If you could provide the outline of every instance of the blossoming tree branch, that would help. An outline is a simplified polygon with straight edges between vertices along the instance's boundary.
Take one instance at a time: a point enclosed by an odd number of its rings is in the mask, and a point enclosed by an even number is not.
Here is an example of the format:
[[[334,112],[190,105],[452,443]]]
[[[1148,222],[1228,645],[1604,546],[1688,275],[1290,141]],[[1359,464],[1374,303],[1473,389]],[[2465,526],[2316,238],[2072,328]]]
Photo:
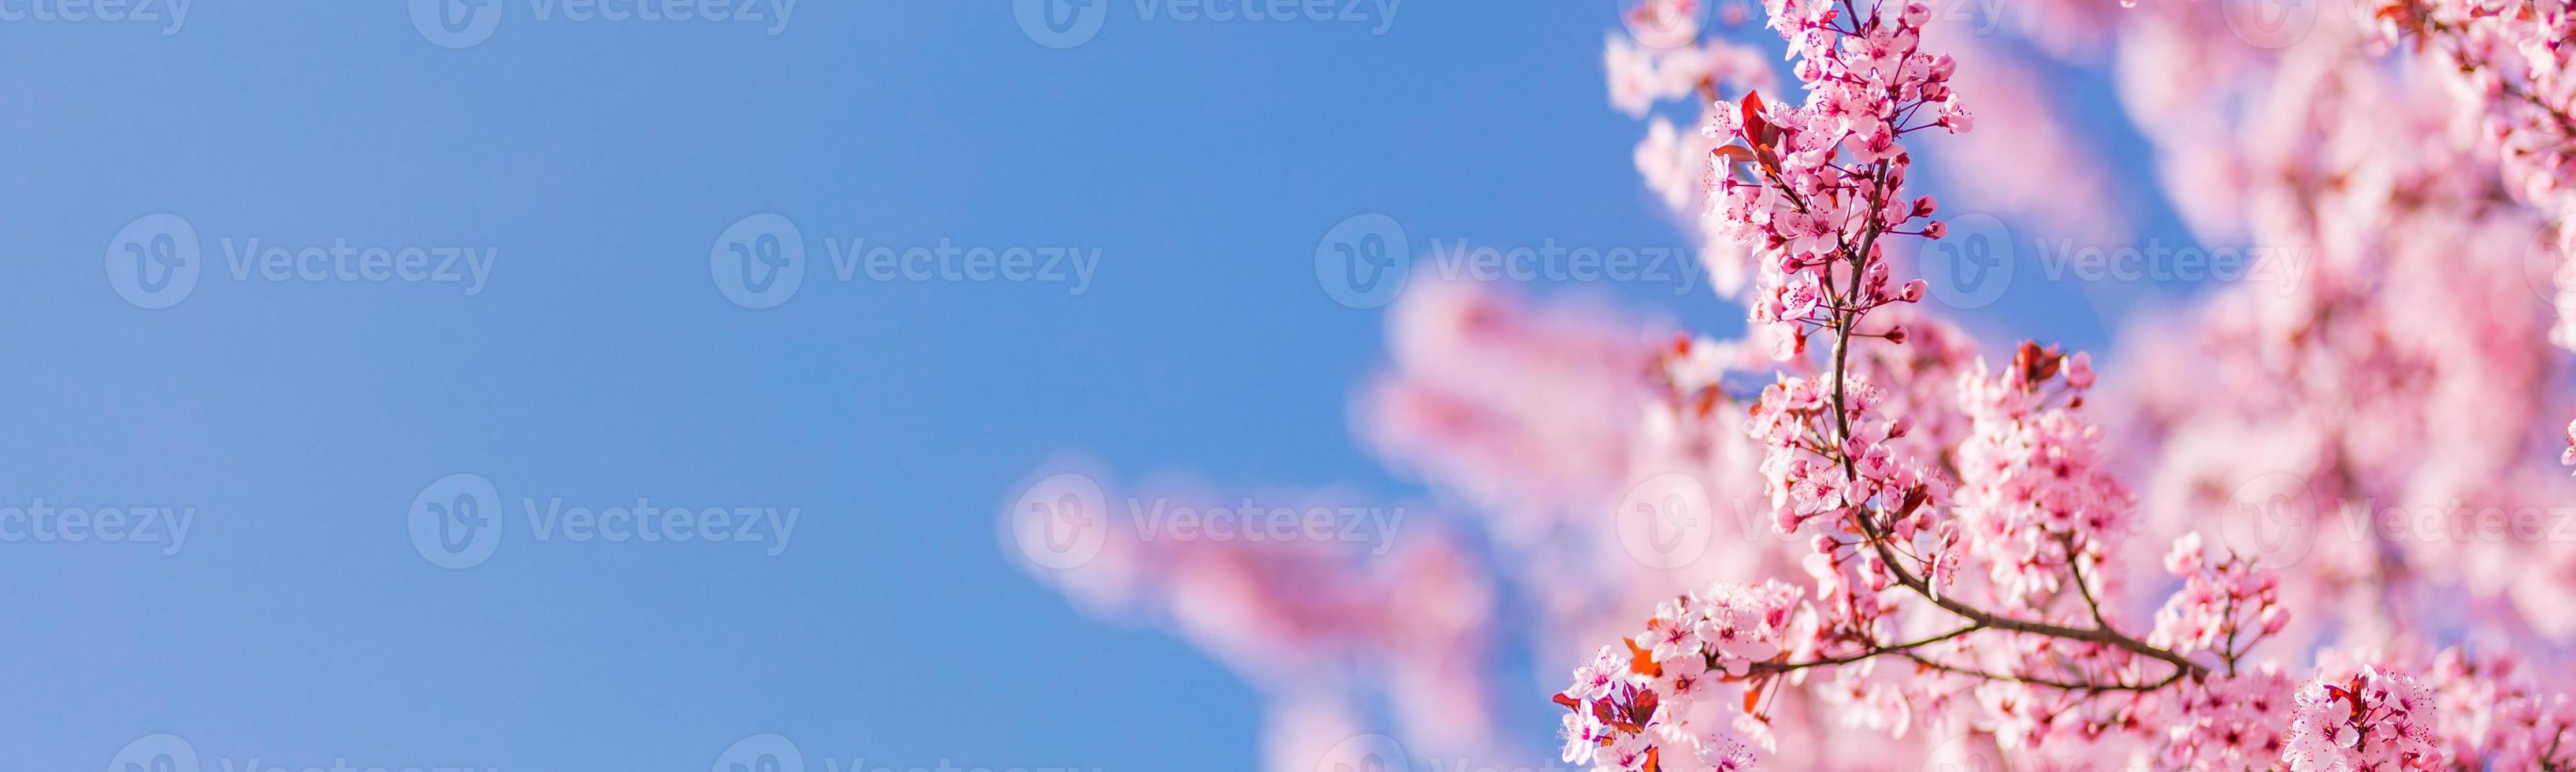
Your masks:
[[[1381,726],[1424,768],[1536,768],[1555,761],[1623,772],[1766,769],[2576,770],[2576,539],[2552,538],[2576,502],[2560,463],[2576,463],[2567,349],[2576,348],[2576,164],[2576,15],[2552,0],[2016,0],[1975,6],[1887,0],[1635,0],[1603,48],[1610,105],[1647,123],[1632,156],[1645,188],[1698,238],[1711,284],[1749,309],[1743,337],[1717,341],[1593,303],[1529,303],[1488,285],[1418,275],[1390,316],[1390,366],[1356,394],[1353,422],[1370,450],[1460,511],[1421,517],[1390,545],[1178,543],[1112,528],[1098,559],[1040,573],[1094,609],[1168,624],[1270,695],[1264,757],[1279,771],[1328,768]],[[2128,240],[2139,198],[2158,194],[2195,238],[2313,255],[2299,270],[2211,288],[2184,304],[2131,308],[2105,361],[2042,341],[1982,342],[1935,312],[1917,260],[1962,238],[1959,204],[2095,244]],[[2098,72],[2151,155],[2152,181],[2121,173],[2045,72]],[[1677,548],[1638,543],[1635,497],[1675,479],[1714,530]],[[1521,715],[1551,689],[1559,731],[1545,749]],[[1228,500],[1190,485],[1147,483],[1150,494]],[[1538,658],[1538,684],[1511,677],[1511,651]],[[1671,107],[1695,111],[1696,132],[1673,124]]]

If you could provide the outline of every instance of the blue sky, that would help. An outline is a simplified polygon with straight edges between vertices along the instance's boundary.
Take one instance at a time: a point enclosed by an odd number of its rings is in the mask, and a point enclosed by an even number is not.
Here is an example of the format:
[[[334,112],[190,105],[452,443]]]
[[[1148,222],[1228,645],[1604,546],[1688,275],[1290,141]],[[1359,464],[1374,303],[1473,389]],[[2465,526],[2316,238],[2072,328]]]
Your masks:
[[[0,769],[100,769],[138,736],[175,734],[213,771],[232,765],[698,770],[747,734],[791,737],[812,770],[838,763],[1236,770],[1256,765],[1258,696],[1204,656],[1158,631],[1088,619],[1003,556],[993,515],[1038,465],[1072,451],[1126,478],[1178,468],[1223,485],[1345,486],[1406,496],[1347,436],[1348,390],[1381,361],[1381,314],[1337,305],[1315,279],[1317,239],[1353,214],[1388,214],[1413,237],[1513,244],[1680,244],[1629,164],[1641,125],[1607,108],[1598,59],[1611,3],[1399,4],[1393,17],[1352,23],[1189,20],[1114,1],[1095,36],[1064,50],[1039,44],[1003,3],[805,2],[758,22],[576,20],[574,6],[503,0],[490,32],[425,33],[400,1],[192,4],[184,21],[66,20],[55,0],[0,24],[1,159],[15,182],[0,188],[0,356],[11,368],[0,409],[0,532],[12,507],[169,513],[156,543],[55,530],[0,540],[1,723],[14,751]],[[1096,254],[1087,282],[834,277],[831,251],[942,246]],[[533,535],[527,501],[545,509],[672,508],[797,514],[793,529],[655,544]],[[763,213],[794,224],[806,274],[774,308],[746,309],[721,290],[710,246],[733,224]],[[455,570],[415,549],[408,513],[457,473],[489,485],[504,518],[497,547]],[[2033,282],[1970,321],[2094,346],[2103,326],[2072,293]],[[1527,290],[1599,293],[1697,329],[1736,330],[1740,313],[1701,290],[1600,283]],[[196,279],[177,296],[117,286],[114,263],[194,243]]]

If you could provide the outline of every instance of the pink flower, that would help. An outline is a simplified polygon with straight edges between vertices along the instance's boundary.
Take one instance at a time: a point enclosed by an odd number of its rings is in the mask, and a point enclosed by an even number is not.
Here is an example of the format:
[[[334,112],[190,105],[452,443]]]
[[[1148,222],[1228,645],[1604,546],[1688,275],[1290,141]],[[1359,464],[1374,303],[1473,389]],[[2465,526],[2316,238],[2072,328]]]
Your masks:
[[[1823,300],[1823,291],[1812,274],[1801,273],[1799,277],[1779,288],[1780,309],[1778,318],[1785,321],[1806,319],[1814,314]]]

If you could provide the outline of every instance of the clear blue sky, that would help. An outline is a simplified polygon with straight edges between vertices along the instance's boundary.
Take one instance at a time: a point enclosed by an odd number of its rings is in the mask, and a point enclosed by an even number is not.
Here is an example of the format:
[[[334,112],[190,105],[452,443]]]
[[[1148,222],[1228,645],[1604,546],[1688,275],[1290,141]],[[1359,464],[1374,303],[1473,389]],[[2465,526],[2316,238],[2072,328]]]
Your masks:
[[[1382,316],[1337,305],[1316,286],[1314,245],[1344,217],[1386,212],[1421,242],[1676,244],[1628,161],[1642,126],[1606,106],[1599,51],[1612,3],[1403,3],[1390,24],[1153,22],[1116,0],[1096,38],[1062,51],[1033,42],[1004,2],[798,2],[786,24],[572,21],[564,8],[507,0],[488,39],[450,50],[415,26],[403,1],[192,4],[184,23],[0,20],[0,169],[0,364],[0,532],[10,507],[193,511],[184,545],[25,537],[0,542],[0,734],[11,748],[0,769],[99,769],[136,737],[169,732],[218,764],[700,770],[746,734],[781,733],[818,759],[1187,770],[1254,767],[1259,697],[1206,657],[1159,631],[1089,620],[1003,556],[994,513],[1043,461],[1077,451],[1124,477],[1182,468],[1222,485],[1352,486],[1402,496],[1417,485],[1382,472],[1346,435],[1348,390],[1381,361]],[[516,521],[523,498],[573,505],[796,508],[787,544],[534,542]],[[1091,283],[833,280],[825,247],[863,237],[869,246],[1070,246],[1100,250]],[[491,260],[482,282],[270,279],[247,245],[472,248]],[[497,488],[513,529],[479,565],[441,569],[414,547],[406,515],[431,481],[461,471]],[[793,221],[808,252],[802,286],[774,309],[741,308],[710,277],[717,234],[758,212]],[[110,281],[111,250],[169,248],[119,234],[154,213],[176,214],[196,235],[196,280],[170,308],[139,309]],[[2028,285],[1972,321],[2092,345],[2103,325],[2069,292]],[[1532,293],[1603,292],[1699,329],[1737,329],[1735,308],[1646,286],[1528,287]]]

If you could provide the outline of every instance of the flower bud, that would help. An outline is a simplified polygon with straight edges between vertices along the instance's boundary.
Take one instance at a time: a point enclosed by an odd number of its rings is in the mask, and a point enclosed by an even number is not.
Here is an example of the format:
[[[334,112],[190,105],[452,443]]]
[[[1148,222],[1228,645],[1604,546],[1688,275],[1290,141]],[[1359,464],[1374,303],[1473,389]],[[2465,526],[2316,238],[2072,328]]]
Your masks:
[[[1936,240],[1943,238],[1947,230],[1945,222],[1935,220],[1927,223],[1924,227],[1924,236],[1929,239]]]
[[[2090,363],[2089,352],[2078,352],[2068,359],[2065,376],[2069,385],[2077,389],[2088,389],[2095,383],[2095,374]]]
[[[1912,2],[1905,7],[1900,17],[1900,23],[1907,27],[1921,27],[1928,19],[1932,11],[1931,7],[1921,2]]]
[[[1925,195],[1918,198],[1914,203],[1912,211],[1914,216],[1928,216],[1934,213],[1937,208],[1934,196]]]

